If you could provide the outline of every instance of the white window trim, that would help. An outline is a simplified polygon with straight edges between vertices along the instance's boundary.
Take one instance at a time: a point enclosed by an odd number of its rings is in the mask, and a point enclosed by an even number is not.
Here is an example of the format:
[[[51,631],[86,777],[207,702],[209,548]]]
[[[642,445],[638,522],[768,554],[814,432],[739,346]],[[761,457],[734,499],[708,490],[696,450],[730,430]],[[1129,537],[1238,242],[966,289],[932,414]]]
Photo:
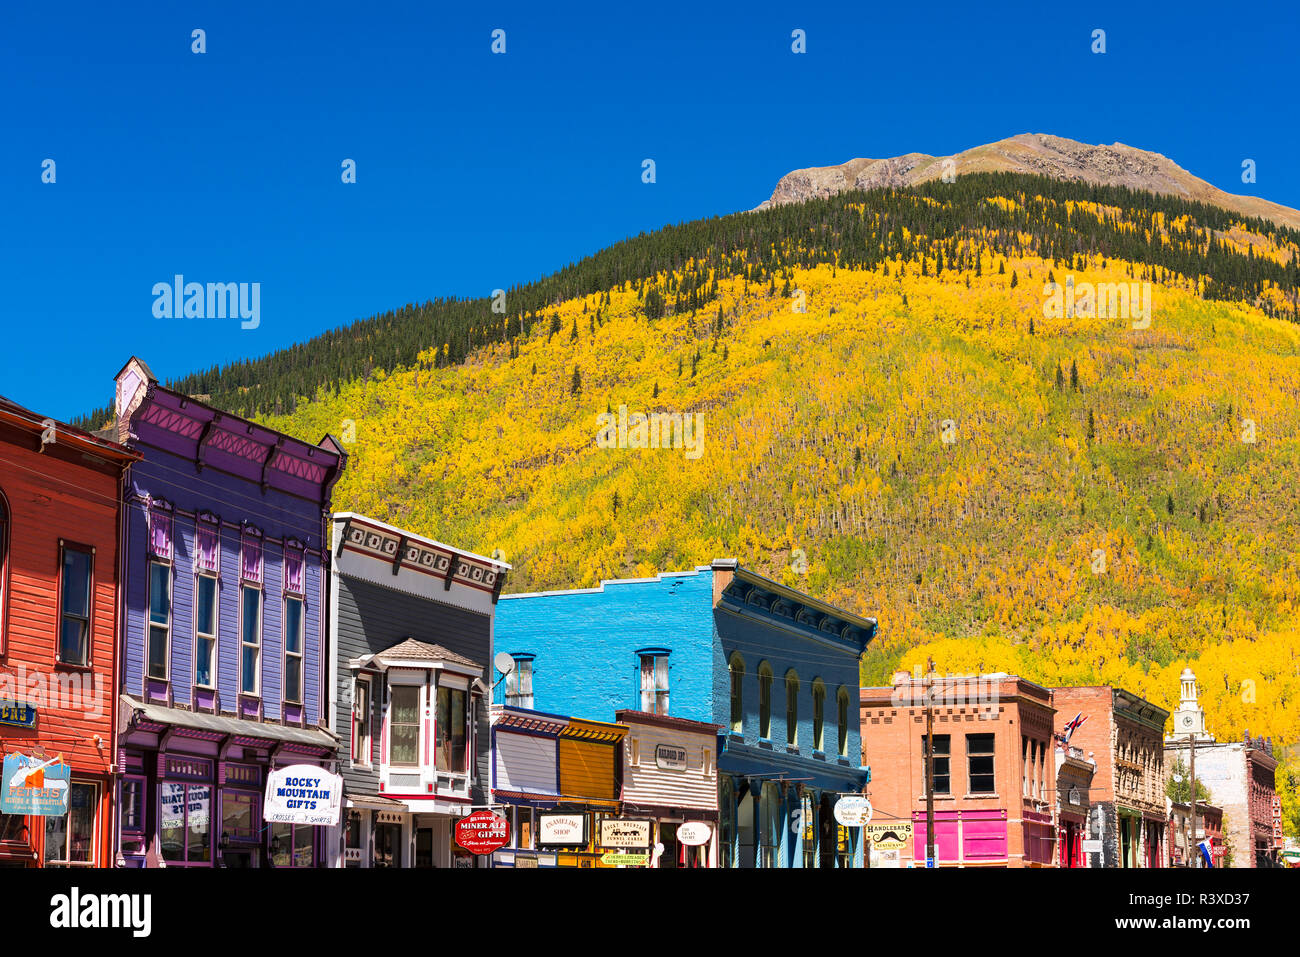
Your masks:
[[[383,762],[385,769],[397,768],[406,771],[413,768],[424,770],[425,738],[425,720],[428,708],[428,685],[425,672],[416,672],[390,671],[387,675],[387,684],[384,713],[384,737],[385,743]],[[392,723],[392,688],[399,687],[415,687],[417,691],[417,731],[416,760],[414,764],[395,765],[391,758],[393,744]]]
[[[366,687],[366,704],[367,708],[366,723],[365,747],[361,749],[361,758],[350,757],[351,766],[372,767],[374,720],[374,681],[370,675],[355,675],[353,681],[353,687],[351,715],[351,753],[356,753],[358,724],[357,711],[357,688],[363,685]]]

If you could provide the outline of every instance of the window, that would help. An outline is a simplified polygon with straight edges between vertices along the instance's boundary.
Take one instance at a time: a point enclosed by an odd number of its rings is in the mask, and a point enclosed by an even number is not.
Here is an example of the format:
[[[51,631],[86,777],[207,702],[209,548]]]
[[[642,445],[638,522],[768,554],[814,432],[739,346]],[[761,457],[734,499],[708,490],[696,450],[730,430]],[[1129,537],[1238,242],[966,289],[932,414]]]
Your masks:
[[[934,782],[933,789],[936,794],[951,794],[950,759],[950,735],[935,735],[932,759],[934,774]],[[922,782],[926,783],[926,757],[927,737],[922,735]]]
[[[765,868],[774,868],[780,866],[779,853],[784,817],[781,807],[780,792],[776,783],[769,781],[762,782],[760,794],[760,836],[759,847],[760,857],[759,866]]]
[[[209,863],[211,858],[210,821],[211,787],[162,781],[160,785],[160,805],[159,832],[163,857],[166,861],[179,864]]]
[[[260,688],[261,590],[257,587],[245,584],[241,588],[241,645],[240,692],[249,695],[258,695]]]
[[[849,711],[850,701],[848,690],[842,687],[837,691],[838,729],[838,739],[837,752],[840,757],[848,757],[848,752],[850,709]]]
[[[768,663],[765,661],[760,663],[758,672],[759,684],[759,737],[766,740],[770,738],[771,702],[771,688],[773,677],[772,669]]]
[[[969,792],[982,794],[995,793],[994,754],[994,734],[970,734],[965,737],[968,762]]]
[[[371,693],[371,682],[369,678],[357,678],[354,685],[351,748],[351,761],[368,766],[371,760],[372,748],[371,716],[372,712]]]
[[[419,702],[421,688],[417,685],[393,685],[390,689],[390,749],[389,763],[398,766],[418,767],[419,747]]]
[[[374,843],[372,866],[376,868],[390,868],[399,866],[401,862],[400,840],[401,830],[401,824],[384,822],[375,824],[373,829]]]
[[[304,630],[304,603],[301,598],[287,597],[285,603],[285,674],[284,701],[291,703],[301,703],[303,699],[303,652]]]
[[[61,619],[58,662],[85,666],[89,664],[89,641],[93,568],[93,554],[92,550],[71,546],[63,546],[61,569]]]
[[[644,712],[664,715],[668,714],[669,699],[668,656],[667,652],[654,652],[640,653],[640,670],[641,710]]]
[[[221,794],[222,810],[222,837],[240,841],[257,841],[259,834],[259,795],[228,790],[223,790]]]
[[[210,688],[215,687],[217,634],[217,580],[214,575],[203,573],[196,577],[195,650],[195,683],[201,687]]]
[[[98,784],[72,782],[68,797],[68,810],[66,816],[45,816],[45,834],[44,861],[47,866],[93,866],[95,857],[96,813],[99,800]]]
[[[798,730],[798,697],[800,685],[797,673],[792,669],[786,673],[785,681],[786,699],[786,742],[788,747],[797,747]]]
[[[729,868],[733,866],[733,857],[732,848],[735,831],[736,817],[736,807],[734,785],[730,775],[723,775],[720,780],[719,791],[718,863],[719,868]]]
[[[745,665],[743,659],[739,653],[733,653],[729,662],[730,686],[730,726],[732,733],[742,733],[744,716],[743,705],[743,682],[745,674]]]
[[[143,808],[144,780],[136,778],[126,778],[121,783],[121,795],[120,804],[121,826],[123,831],[137,832],[142,831],[144,826]]]
[[[270,856],[272,867],[315,867],[316,860],[314,834],[315,826],[275,822],[271,824]]]
[[[149,581],[148,666],[148,677],[165,680],[168,676],[169,644],[171,625],[171,565],[161,561],[151,561]]]
[[[0,491],[0,655],[5,652],[5,623],[7,619],[7,578],[8,514],[5,497]]]
[[[534,705],[533,682],[533,656],[521,654],[513,656],[514,668],[506,677],[506,704],[510,706],[531,709]]]
[[[824,684],[821,679],[815,679],[812,692],[813,704],[813,747],[816,752],[824,752],[824,714],[826,690]]]
[[[517,841],[516,846],[525,849],[533,849],[533,808],[529,806],[519,806],[518,811]]]
[[[1032,744],[1026,736],[1022,735],[1022,797],[1031,797],[1031,787],[1030,782],[1032,774],[1032,767],[1035,757]]]
[[[466,707],[468,692],[464,689],[439,685],[437,692],[436,739],[436,769],[464,773],[466,769],[466,749],[467,730]]]

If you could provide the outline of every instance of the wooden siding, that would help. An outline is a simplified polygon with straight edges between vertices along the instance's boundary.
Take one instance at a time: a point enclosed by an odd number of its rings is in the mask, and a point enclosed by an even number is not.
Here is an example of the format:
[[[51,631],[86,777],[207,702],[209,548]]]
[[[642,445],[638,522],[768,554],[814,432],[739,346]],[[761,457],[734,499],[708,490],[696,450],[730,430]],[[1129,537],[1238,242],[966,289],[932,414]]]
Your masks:
[[[377,675],[373,683],[372,727],[373,753],[371,768],[353,765],[349,758],[351,751],[350,691],[353,677],[348,661],[389,648],[407,638],[438,644],[485,667],[481,677],[487,682],[492,651],[491,622],[488,616],[383,587],[360,579],[338,575],[333,579],[337,590],[337,615],[334,625],[334,653],[338,660],[336,696],[339,719],[335,728],[340,738],[340,767],[349,793],[377,793],[382,752],[380,736],[384,679]],[[480,696],[475,716],[474,755],[475,782],[471,792],[474,803],[486,804],[490,776],[490,731],[487,696]]]
[[[717,791],[716,735],[686,732],[656,726],[638,725],[627,719],[630,730],[623,746],[624,766],[623,800],[631,804],[716,810],[718,805]],[[671,770],[658,767],[656,760],[656,747],[661,744],[681,748],[686,752],[687,769]]]
[[[6,727],[0,731],[4,750],[29,749],[39,742],[51,758],[60,752],[72,769],[73,780],[99,780],[96,861],[102,865],[110,861],[110,789],[107,778],[114,755],[113,705],[116,692],[115,665],[118,567],[117,536],[118,477],[115,469],[98,469],[67,460],[54,452],[36,453],[37,440],[0,430],[0,486],[10,519],[1,617],[5,644],[0,660],[14,681],[21,667],[29,677],[27,691],[32,689],[31,677],[80,679],[77,698],[84,687],[89,700],[74,700],[61,692],[58,702],[36,702],[38,714],[35,730]],[[61,539],[94,549],[91,621],[89,640],[90,670],[56,666]],[[39,852],[42,839],[39,819],[33,819],[33,840]],[[102,740],[99,748],[92,741],[96,734]]]
[[[556,793],[558,773],[557,741],[553,738],[517,733],[498,728],[495,732],[496,751],[493,757],[495,768],[494,787],[498,789],[548,794]]]
[[[618,799],[615,768],[621,758],[620,748],[618,744],[561,738],[559,742],[560,788],[565,799],[582,798],[601,800],[614,800]]]

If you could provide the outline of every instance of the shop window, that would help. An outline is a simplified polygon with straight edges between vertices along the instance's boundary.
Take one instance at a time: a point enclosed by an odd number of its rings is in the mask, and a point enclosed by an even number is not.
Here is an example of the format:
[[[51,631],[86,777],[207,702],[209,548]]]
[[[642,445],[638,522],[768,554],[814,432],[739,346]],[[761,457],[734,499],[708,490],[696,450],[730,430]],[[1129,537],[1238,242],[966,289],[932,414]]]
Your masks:
[[[768,662],[764,661],[759,664],[758,674],[759,688],[759,738],[766,740],[770,739],[771,705],[771,689],[773,678],[772,668]]]
[[[401,866],[400,842],[401,834],[401,825],[396,823],[378,823],[374,824],[374,851],[372,861],[372,866],[378,868],[392,868]]]
[[[994,753],[994,734],[970,734],[965,737],[968,762],[969,792],[973,794],[988,794],[995,793]]]
[[[392,685],[390,689],[389,724],[390,745],[389,764],[396,766],[414,767],[419,765],[420,703],[420,687],[416,685]]]
[[[170,863],[185,864],[207,864],[211,862],[211,787],[162,781],[160,788],[159,834],[163,858]]]
[[[506,677],[506,706],[530,709],[534,708],[533,676],[534,656],[530,654],[517,654],[512,656],[514,661],[514,668]]]
[[[667,715],[669,711],[669,673],[668,652],[660,650],[639,652],[640,662],[640,671],[641,711],[649,713]]]
[[[824,715],[826,691],[824,683],[819,678],[814,680],[812,692],[813,706],[813,747],[816,752],[824,752]]]
[[[83,783],[73,781],[68,796],[68,810],[66,815],[45,817],[44,862],[46,866],[70,867],[75,866],[95,866],[96,819],[99,800],[99,785],[92,783]]]
[[[211,688],[216,686],[216,659],[218,616],[217,581],[215,574],[201,573],[196,577],[195,648],[195,683],[200,687]]]
[[[798,698],[800,687],[800,683],[796,672],[792,669],[786,672],[785,681],[786,703],[786,742],[788,747],[797,747],[798,739]]]
[[[729,662],[730,688],[730,728],[733,733],[742,733],[744,717],[743,704],[743,683],[745,675],[745,665],[742,656],[737,652],[731,655]]]
[[[762,783],[760,807],[760,868],[774,868],[780,866],[779,853],[783,819],[780,797],[780,791],[776,783],[769,781]]]
[[[92,550],[61,543],[60,602],[60,632],[58,662],[65,664],[89,666],[89,644],[94,555]]]
[[[806,790],[801,799],[801,811],[803,862],[803,868],[817,868],[817,820],[816,815],[817,805],[813,798],[812,792]]]
[[[534,817],[533,807],[521,806],[518,809],[518,823],[516,831],[516,846],[522,849],[533,849]]]
[[[222,810],[222,838],[237,841],[256,841],[259,833],[259,795],[227,790],[221,792]]]
[[[260,691],[260,660],[262,621],[261,608],[261,589],[254,585],[246,584],[241,587],[241,634],[240,693],[250,695],[258,695]]]
[[[156,560],[150,562],[149,591],[148,670],[149,678],[164,680],[168,678],[169,649],[171,630],[171,566],[167,562]]]
[[[467,690],[439,685],[437,692],[436,741],[436,769],[462,773],[466,771],[467,745]]]
[[[308,868],[316,866],[315,831],[314,826],[272,822],[270,830],[270,860],[272,866],[282,868]]]
[[[361,850],[362,832],[362,820],[360,810],[348,810],[347,815],[345,838],[345,847],[349,850],[357,851]]]
[[[121,826],[123,831],[136,832],[142,831],[144,827],[144,810],[143,806],[144,792],[144,780],[136,778],[122,779],[120,804]]]
[[[372,720],[371,680],[367,677],[358,677],[354,682],[351,745],[351,760],[355,763],[366,765],[371,764],[372,744],[371,718]]]
[[[304,602],[302,598],[289,596],[285,600],[284,702],[299,704],[303,699],[303,673],[304,617]]]
[[[934,772],[934,793],[939,794],[951,794],[950,759],[950,735],[935,735],[932,759]],[[926,782],[926,757],[927,737],[922,735],[922,782]]]
[[[719,788],[719,809],[718,842],[719,866],[723,868],[733,867],[733,857],[732,848],[735,830],[736,804],[734,786],[730,776],[722,776]]]

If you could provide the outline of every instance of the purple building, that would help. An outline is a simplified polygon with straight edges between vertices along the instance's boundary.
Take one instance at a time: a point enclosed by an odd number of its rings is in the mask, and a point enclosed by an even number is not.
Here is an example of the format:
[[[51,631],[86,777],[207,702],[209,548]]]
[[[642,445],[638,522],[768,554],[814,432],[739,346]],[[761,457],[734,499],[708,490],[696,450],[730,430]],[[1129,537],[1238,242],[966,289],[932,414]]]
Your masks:
[[[314,446],[218,410],[160,385],[143,361],[133,357],[116,377],[116,438],[144,456],[131,470],[123,492],[122,723],[119,754],[118,863],[128,866],[318,866],[323,862],[322,827],[263,822],[262,805],[268,771],[291,765],[312,764],[334,771],[338,741],[329,730],[328,699],[323,693],[327,655],[328,511],[331,491],[347,457],[333,436]]]

